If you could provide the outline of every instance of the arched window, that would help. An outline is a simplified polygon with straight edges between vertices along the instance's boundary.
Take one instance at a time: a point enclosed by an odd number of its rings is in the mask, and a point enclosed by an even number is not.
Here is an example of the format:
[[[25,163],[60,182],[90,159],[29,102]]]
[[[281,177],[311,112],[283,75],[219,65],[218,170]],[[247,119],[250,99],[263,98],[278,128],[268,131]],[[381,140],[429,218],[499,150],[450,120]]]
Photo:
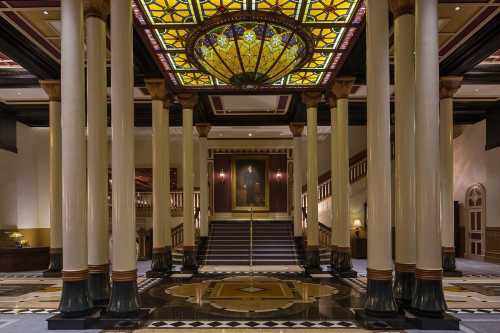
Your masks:
[[[486,191],[482,184],[474,184],[468,188],[465,198],[466,200],[466,210],[467,214],[466,223],[466,230],[467,234],[466,237],[467,255],[471,257],[483,257],[485,250],[485,227],[486,223],[485,218],[486,217],[485,210]]]

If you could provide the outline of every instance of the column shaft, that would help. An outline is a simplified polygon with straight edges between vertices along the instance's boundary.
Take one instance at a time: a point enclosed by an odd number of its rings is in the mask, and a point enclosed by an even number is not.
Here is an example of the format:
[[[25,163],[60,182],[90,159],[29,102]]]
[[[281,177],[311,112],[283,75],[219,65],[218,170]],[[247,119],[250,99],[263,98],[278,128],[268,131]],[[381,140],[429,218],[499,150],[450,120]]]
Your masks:
[[[200,175],[199,179],[200,183],[200,237],[204,238],[208,238],[209,224],[208,218],[209,208],[208,167],[208,141],[207,137],[199,136],[199,161]]]
[[[87,255],[86,187],[85,167],[86,163],[85,144],[85,121],[83,41],[83,8],[81,0],[68,0],[61,4],[62,31],[61,44],[62,110],[61,120],[62,128],[62,186],[63,201],[62,210],[63,236],[63,289],[60,304],[60,310],[63,316],[69,316],[87,313],[91,309],[92,304],[88,294],[87,280],[88,276]]]
[[[317,134],[317,104],[314,106],[308,105],[307,108],[307,207],[307,238],[306,261],[306,268],[312,272],[320,269],[319,246],[319,234],[318,211],[318,189]]]
[[[303,156],[301,152],[301,136],[293,137],[293,208],[294,230],[294,234],[295,238],[303,238],[302,221],[302,209],[301,205],[302,185],[302,162]]]
[[[88,237],[89,288],[91,297],[95,303],[106,303],[109,298],[109,223],[108,218],[109,214],[108,207],[108,151],[107,128],[107,111],[106,44],[106,23],[102,18],[95,16],[88,16],[86,20],[87,46],[87,120],[88,132],[87,145],[88,165],[87,169],[88,189]]]
[[[350,233],[349,188],[349,151],[348,128],[348,98],[339,98],[337,101],[337,109],[335,113],[335,130],[333,134],[335,138],[334,142],[336,153],[335,159],[332,161],[335,165],[334,173],[332,177],[334,190],[333,205],[335,213],[336,227],[335,229],[337,234],[336,240],[337,254],[336,268],[339,273],[347,272],[351,271],[352,266],[351,262]]]
[[[193,108],[184,108],[182,112],[183,120],[183,203],[183,223],[184,257],[183,270],[188,271],[196,270],[197,265],[196,261],[195,246],[195,233],[194,216],[193,193]]]
[[[332,270],[337,271],[338,247],[338,236],[339,238],[338,228],[337,203],[338,205],[336,190],[337,177],[338,171],[337,158],[336,131],[337,131],[336,127],[337,101],[333,97],[330,101],[330,123],[331,127],[330,142],[330,161],[331,177],[330,175],[331,183],[331,253],[331,263]]]
[[[368,89],[367,104],[367,157],[368,169],[367,180],[368,236],[368,272],[367,297],[365,305],[366,312],[376,315],[383,313],[395,313],[396,307],[392,292],[391,208],[391,173],[390,150],[390,112],[389,63],[388,4],[387,0],[367,0],[367,85]]]
[[[112,214],[112,263],[113,267],[112,278],[113,282],[111,298],[108,307],[108,311],[115,315],[121,315],[138,311],[137,280],[136,260],[137,254],[136,247],[135,204],[134,131],[133,104],[133,53],[131,0],[111,0],[111,96],[112,108]]]
[[[416,254],[416,283],[412,301],[412,308],[418,313],[425,315],[441,315],[446,308],[442,287],[441,236],[439,218],[439,119],[439,65],[438,42],[438,17],[437,0],[416,0],[416,7],[416,108],[415,117],[416,139],[416,237],[417,241]]]
[[[415,58],[414,54],[415,46],[415,25],[413,11],[395,17],[395,37],[394,42],[395,64],[395,184],[395,254],[396,268],[394,288],[395,297],[401,307],[409,307],[415,283],[415,266],[416,254],[415,231],[416,212],[415,207],[415,72]]]

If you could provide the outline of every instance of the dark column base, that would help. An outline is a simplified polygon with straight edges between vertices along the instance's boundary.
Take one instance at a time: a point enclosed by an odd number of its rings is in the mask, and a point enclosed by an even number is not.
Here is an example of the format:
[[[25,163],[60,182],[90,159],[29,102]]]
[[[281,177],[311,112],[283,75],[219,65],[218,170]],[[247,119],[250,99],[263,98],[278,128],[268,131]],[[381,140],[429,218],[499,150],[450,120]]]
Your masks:
[[[406,312],[406,316],[407,320],[413,328],[420,330],[440,330],[459,330],[460,319],[454,317],[450,315],[446,314],[441,318],[433,318],[418,316],[408,312]]]
[[[172,269],[168,265],[168,259],[166,255],[166,246],[161,248],[155,248],[153,249],[151,265],[151,270],[146,272],[146,277],[151,278],[157,278],[162,277]]]
[[[184,252],[182,271],[188,273],[193,273],[197,272],[198,268],[198,266],[194,247],[184,247],[183,254]]]
[[[61,277],[62,275],[62,250],[60,249],[52,249],[51,247],[50,252],[49,266],[47,270],[43,272],[43,276],[46,277]]]
[[[320,258],[319,247],[317,246],[308,246],[306,250],[306,256],[305,265],[306,273],[309,273],[308,274],[321,272]]]
[[[443,318],[444,315],[447,308],[442,285],[442,272],[438,270],[421,270],[417,269],[416,274],[415,290],[413,296],[411,306],[411,312],[417,316],[435,318]]]
[[[166,271],[167,274],[171,273],[173,265],[172,253],[171,246],[166,246],[165,249],[164,255],[164,259]]]
[[[106,272],[90,272],[89,274],[88,285],[90,298],[91,298],[94,305],[99,306],[106,306],[108,303],[110,295],[110,291],[109,274],[106,268]]]
[[[138,309],[134,314],[128,315],[122,315],[118,317],[111,313],[103,313],[99,319],[99,321],[95,324],[94,328],[98,329],[111,330],[118,330],[122,331],[131,332],[128,330],[134,330],[139,328],[143,326],[147,320],[151,311],[150,309]]]
[[[443,247],[442,250],[442,264],[444,277],[445,276],[459,277],[463,275],[461,271],[457,271],[456,269],[455,250],[453,247]]]
[[[107,310],[107,311],[111,317],[120,318],[124,318],[137,315],[139,311],[139,301],[137,283],[137,271],[127,272],[113,272],[113,278],[111,296]]]
[[[297,252],[299,256],[302,261],[302,264],[304,261],[305,252],[304,247],[304,237],[299,236],[295,236],[294,238]]]
[[[375,316],[363,309],[355,309],[355,317],[365,329],[372,330],[405,330],[411,328],[403,316],[397,314],[389,316],[385,316],[381,317],[379,316]]]
[[[402,264],[396,263],[396,269],[394,282],[393,289],[394,297],[399,308],[402,309],[407,309],[411,307],[411,302],[415,284],[415,264]]]
[[[375,270],[368,268],[366,299],[364,309],[367,315],[374,317],[395,317],[397,314],[397,306],[393,297],[392,280],[392,270]]]
[[[93,304],[90,297],[88,287],[88,282],[86,278],[81,280],[71,281],[72,278],[76,280],[75,275],[79,274],[86,276],[88,272],[65,272],[63,275],[63,279],[62,293],[59,308],[62,317],[66,318],[83,317],[89,315],[93,310]]]
[[[208,237],[206,236],[200,236],[199,239],[196,249],[197,250],[196,253],[197,261],[198,261],[202,260],[205,254],[207,248],[208,242]]]
[[[337,261],[338,254],[336,245],[331,247],[331,251],[330,264],[332,273],[337,274]]]
[[[341,275],[344,273],[350,276],[351,277],[353,271],[356,276],[358,276],[356,272],[352,270],[352,264],[351,257],[350,248],[337,248],[336,263],[335,268],[337,272]]]

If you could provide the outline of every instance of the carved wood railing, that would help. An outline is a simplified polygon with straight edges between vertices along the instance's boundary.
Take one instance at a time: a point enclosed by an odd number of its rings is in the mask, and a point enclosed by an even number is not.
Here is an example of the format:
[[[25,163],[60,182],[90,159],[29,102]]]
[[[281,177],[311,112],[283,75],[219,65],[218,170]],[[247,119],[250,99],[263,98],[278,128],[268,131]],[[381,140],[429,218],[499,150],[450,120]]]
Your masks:
[[[320,248],[329,248],[331,244],[331,228],[325,225],[318,221],[319,225],[319,244]],[[302,222],[303,238],[305,243],[307,243],[307,212],[305,208],[306,207],[302,207]]]
[[[141,217],[152,217],[153,196],[151,192],[138,192],[136,195],[136,216]],[[170,194],[170,199],[171,217],[179,217],[183,215],[183,191],[171,191]],[[195,214],[197,209],[200,207],[200,191],[193,191],[193,201],[194,207],[193,214]]]

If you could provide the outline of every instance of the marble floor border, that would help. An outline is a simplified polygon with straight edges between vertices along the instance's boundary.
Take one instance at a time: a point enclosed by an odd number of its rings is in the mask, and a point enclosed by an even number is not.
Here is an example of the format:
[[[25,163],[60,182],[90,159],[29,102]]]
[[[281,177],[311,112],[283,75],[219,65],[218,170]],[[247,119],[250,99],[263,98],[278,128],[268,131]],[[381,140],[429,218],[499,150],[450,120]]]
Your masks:
[[[266,321],[154,321],[147,324],[147,328],[171,328],[175,329],[192,328],[276,328],[310,328],[308,329],[317,328],[358,328],[359,326],[353,321],[280,321],[268,320]]]

